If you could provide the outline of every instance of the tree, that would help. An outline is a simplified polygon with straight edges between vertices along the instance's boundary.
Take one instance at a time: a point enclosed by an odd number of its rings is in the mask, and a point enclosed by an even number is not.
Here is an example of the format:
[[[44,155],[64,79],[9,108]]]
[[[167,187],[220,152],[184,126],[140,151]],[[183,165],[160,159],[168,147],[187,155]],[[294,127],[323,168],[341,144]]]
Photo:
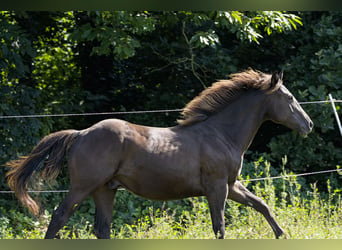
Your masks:
[[[225,37],[226,33],[236,35],[235,40],[258,43],[265,34],[269,35],[273,32],[285,32],[296,28],[296,24],[301,24],[300,18],[294,15],[277,11],[273,12],[239,12],[235,11],[225,12],[220,11],[206,12],[191,12],[187,11],[171,12],[149,12],[145,11],[135,12],[115,11],[111,12],[78,12],[74,13],[76,24],[71,36],[77,45],[76,51],[78,63],[81,67],[81,83],[84,89],[97,96],[87,111],[116,109],[115,110],[155,108],[160,105],[154,104],[139,108],[149,102],[149,96],[157,96],[152,93],[158,85],[157,93],[165,88],[178,97],[179,102],[175,102],[171,97],[163,102],[170,107],[183,106],[194,94],[183,96],[186,92],[191,93],[198,92],[218,77],[224,77],[237,69],[226,65],[233,64],[227,49],[222,47],[220,43],[220,36]],[[165,79],[165,72],[172,75],[172,79]],[[136,100],[131,105],[124,100]],[[113,103],[113,96],[118,102]],[[209,57],[210,53],[216,56]]]
[[[297,28],[295,24],[301,24],[299,17],[283,12],[245,12],[229,11],[193,12],[187,11],[151,12],[143,11],[127,12],[123,11],[67,12],[16,12],[4,11],[0,13],[1,42],[1,77],[0,94],[3,101],[0,106],[0,115],[83,112],[121,110],[168,108],[180,108],[214,79],[224,77],[237,69],[235,60],[229,56],[230,49],[222,45],[221,40],[232,39],[230,45],[239,42],[258,43],[263,37],[275,32],[283,32]],[[1,123],[0,132],[4,139],[1,144],[2,150],[1,163],[20,154],[28,153],[33,144],[48,132],[70,127],[83,128],[104,117],[93,117],[88,119],[62,118],[58,120],[50,118],[38,119],[34,118],[17,120],[9,119]],[[128,117],[132,121],[161,126],[173,124],[176,119],[175,115],[164,114],[158,117]]]
[[[287,80],[291,85],[289,86],[300,100],[306,100],[310,101],[319,100],[327,100],[329,92],[337,99],[341,99],[342,95],[340,84],[342,77],[340,69],[341,68],[342,48],[340,42],[342,38],[342,30],[339,24],[342,20],[342,14],[339,12],[324,12],[322,13],[305,13],[303,16],[304,29],[299,32],[293,33],[292,43],[296,49],[296,53],[291,53],[284,67],[285,71],[289,72]],[[304,105],[304,107],[315,123],[314,133],[304,140],[290,133],[285,134],[273,139],[269,145],[271,150],[271,156],[279,159],[280,154],[287,154],[290,168],[294,170],[303,172],[308,171],[317,171],[325,169],[334,169],[342,161],[341,139],[337,127],[335,118],[331,108],[331,103],[323,104]],[[326,186],[325,180],[328,178],[337,186],[341,177],[334,175],[328,176],[315,176],[310,180],[318,181],[321,188]]]

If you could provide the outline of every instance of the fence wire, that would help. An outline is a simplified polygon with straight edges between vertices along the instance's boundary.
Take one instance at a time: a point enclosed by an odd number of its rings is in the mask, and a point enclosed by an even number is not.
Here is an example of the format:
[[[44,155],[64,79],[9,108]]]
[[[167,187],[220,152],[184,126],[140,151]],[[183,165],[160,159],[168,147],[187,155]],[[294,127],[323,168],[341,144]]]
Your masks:
[[[297,174],[288,175],[284,175],[269,177],[264,177],[251,179],[241,180],[240,181],[244,183],[245,182],[251,182],[268,180],[281,179],[285,179],[302,176],[306,176],[313,175],[331,173],[336,172],[341,175],[342,175],[342,169],[333,169],[331,170],[327,170],[312,172]],[[70,191],[68,190],[30,190],[27,192],[32,193],[67,193]],[[0,191],[0,194],[12,194],[15,192],[13,191]],[[127,189],[121,188],[117,189],[121,191],[126,190]]]
[[[161,110],[151,110],[131,111],[126,111],[108,112],[104,112],[84,113],[79,113],[59,114],[42,114],[22,115],[4,116],[0,116],[0,119],[5,119],[26,118],[34,118],[55,117],[61,117],[82,116],[88,116],[109,115],[118,115],[137,114],[158,113],[179,112],[183,111],[183,109],[165,109]]]
[[[40,114],[18,115],[14,115],[6,116],[4,115],[0,116],[0,119],[9,119],[30,118],[36,118],[57,117],[62,117],[83,116],[89,116],[110,115],[118,115],[137,114],[158,113],[180,112],[184,111],[182,110],[184,109],[164,109],[160,110],[149,110],[131,111],[127,111],[105,112],[83,113],[78,113],[56,114]],[[312,104],[333,103],[331,102],[338,103],[342,103],[342,100],[326,100],[322,101],[315,101],[299,102],[300,105]]]

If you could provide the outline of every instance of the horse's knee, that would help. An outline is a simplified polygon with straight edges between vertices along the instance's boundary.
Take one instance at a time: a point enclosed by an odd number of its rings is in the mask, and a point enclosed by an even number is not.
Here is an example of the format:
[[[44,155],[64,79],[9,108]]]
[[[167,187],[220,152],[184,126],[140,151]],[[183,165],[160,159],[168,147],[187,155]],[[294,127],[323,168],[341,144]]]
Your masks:
[[[269,206],[260,198],[258,198],[258,202],[254,204],[253,208],[254,208],[259,212],[265,215],[267,215],[271,213],[270,210]]]

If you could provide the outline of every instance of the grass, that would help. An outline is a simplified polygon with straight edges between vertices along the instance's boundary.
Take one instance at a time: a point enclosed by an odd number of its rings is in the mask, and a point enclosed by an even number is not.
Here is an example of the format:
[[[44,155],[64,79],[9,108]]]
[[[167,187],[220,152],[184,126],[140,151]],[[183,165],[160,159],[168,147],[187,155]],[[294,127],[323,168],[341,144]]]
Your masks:
[[[286,232],[289,239],[342,239],[342,205],[340,197],[332,204],[321,199],[317,191],[311,193],[311,197],[303,199],[294,196],[290,202],[283,202],[278,206],[276,201],[271,208],[277,219]],[[207,203],[204,198],[192,198],[193,207],[190,211],[186,210],[177,218],[171,211],[167,210],[162,211],[158,209],[154,211],[150,207],[150,215],[142,218],[130,225],[126,224],[121,227],[118,231],[112,230],[112,238],[121,239],[215,239],[214,235],[212,231],[210,217]],[[226,215],[226,233],[225,238],[230,239],[274,239],[274,234],[264,218],[252,208],[245,207],[241,206],[234,202],[228,201]],[[38,239],[43,238],[50,218],[48,214],[35,224],[35,228],[31,230],[24,229],[18,234],[14,234],[12,228],[8,226],[8,221],[3,219],[0,228],[0,232],[1,238],[6,239],[23,238]],[[72,238],[91,239],[96,237],[92,234],[92,224],[86,221],[84,221],[75,226],[62,229],[59,234],[59,238]],[[272,205],[272,201],[268,200],[267,203]]]
[[[308,200],[300,203],[295,206],[288,204],[285,208],[277,207],[273,207],[273,211],[278,221],[287,233],[287,237],[291,239],[342,239],[342,217],[341,202],[335,205],[328,205],[320,200]],[[180,220],[175,221],[173,216],[166,213],[161,213],[153,217],[145,218],[132,225],[126,225],[117,233],[113,237],[121,239],[213,239],[215,238],[211,228],[211,223],[206,201],[196,201],[197,205],[193,209],[192,213],[184,212],[183,216]],[[261,215],[251,208],[242,208],[234,202],[228,202],[230,213],[229,218],[226,224],[226,239],[274,239],[274,235],[270,227],[266,221]]]
[[[332,190],[328,179],[327,184],[328,193],[320,194],[317,188],[316,184],[312,184],[310,190],[303,191],[296,178],[286,178],[277,182],[270,180],[254,183],[244,183],[258,196],[263,198],[274,214],[278,222],[284,229],[289,239],[342,239],[342,204],[340,190]],[[125,223],[119,227],[113,226],[111,238],[120,239],[214,239],[207,201],[202,197],[189,199],[191,204],[188,208],[180,212],[169,208],[167,209],[148,207],[148,213],[132,223]],[[253,209],[227,200],[225,213],[226,225],[226,239],[275,239],[274,234],[264,217]],[[33,219],[12,210],[0,218],[0,239],[40,239],[44,237],[51,215],[47,212],[38,220]],[[94,239],[92,222],[87,221],[86,217],[79,217],[59,232],[59,237],[63,239],[75,238],[86,239]],[[264,172],[265,176],[269,175],[269,167],[266,162]]]

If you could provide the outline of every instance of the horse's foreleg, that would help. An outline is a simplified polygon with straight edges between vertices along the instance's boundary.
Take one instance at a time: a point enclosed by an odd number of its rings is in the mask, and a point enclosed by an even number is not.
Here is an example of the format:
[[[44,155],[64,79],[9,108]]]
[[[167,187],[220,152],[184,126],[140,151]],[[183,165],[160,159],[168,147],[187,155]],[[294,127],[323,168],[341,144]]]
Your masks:
[[[214,185],[211,187],[207,188],[207,197],[209,205],[212,222],[214,232],[216,237],[220,239],[224,238],[225,231],[224,210],[226,199],[227,197],[228,187],[226,183],[221,183],[223,184]]]
[[[79,206],[80,203],[89,195],[83,192],[78,192],[71,190],[69,193],[59,206],[54,212],[51,219],[48,229],[45,236],[45,239],[53,239],[56,235],[58,231],[62,228],[70,217]]]
[[[114,198],[116,191],[116,190],[111,189],[106,185],[96,189],[92,194],[96,207],[96,210],[94,226],[94,232],[98,239],[109,239],[110,237],[110,231],[112,216],[112,214]]]
[[[228,198],[232,200],[236,201],[242,204],[252,207],[262,214],[266,219],[272,228],[277,238],[281,236],[285,236],[285,232],[284,231],[279,225],[275,219],[266,203],[255,195],[250,192],[247,188],[243,186],[240,182],[236,181],[233,185],[229,186],[229,191]]]

